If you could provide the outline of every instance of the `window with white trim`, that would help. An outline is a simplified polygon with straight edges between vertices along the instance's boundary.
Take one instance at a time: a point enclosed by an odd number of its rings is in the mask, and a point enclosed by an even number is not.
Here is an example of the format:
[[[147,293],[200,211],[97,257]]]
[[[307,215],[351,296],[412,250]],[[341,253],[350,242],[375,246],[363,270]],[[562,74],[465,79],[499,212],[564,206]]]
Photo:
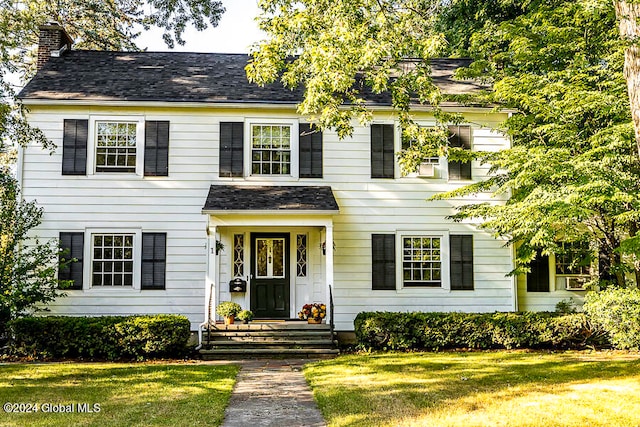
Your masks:
[[[576,242],[563,242],[561,245],[562,251],[555,256],[556,275],[582,275],[589,276],[591,271],[590,266],[591,256],[588,244],[584,244]]]
[[[95,148],[95,168],[96,172],[126,172],[135,173],[136,169],[138,150],[138,122],[120,121],[104,121],[100,120],[95,122],[96,141]]]
[[[134,234],[117,234],[92,234],[92,255],[91,286],[94,287],[132,287],[134,280]]]
[[[414,287],[418,286],[429,287],[438,287],[442,286],[442,254],[441,247],[442,239],[438,236],[402,236],[402,271],[403,285],[406,287]]]
[[[401,148],[403,151],[411,148],[417,143],[417,139],[407,138],[403,133],[401,141]],[[437,155],[432,157],[427,157],[422,160],[421,163],[426,164],[439,165],[440,159]]]
[[[288,124],[252,124],[250,140],[251,142],[251,175],[292,175],[292,170],[291,160],[292,156],[292,126]]]

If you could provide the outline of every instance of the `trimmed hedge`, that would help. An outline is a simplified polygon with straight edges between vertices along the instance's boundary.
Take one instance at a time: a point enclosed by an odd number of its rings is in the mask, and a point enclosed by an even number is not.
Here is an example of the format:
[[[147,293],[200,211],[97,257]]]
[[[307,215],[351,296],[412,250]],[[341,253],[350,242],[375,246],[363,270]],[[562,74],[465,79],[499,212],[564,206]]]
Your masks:
[[[11,349],[15,355],[39,358],[91,358],[112,360],[125,359],[134,359],[141,360],[151,358],[182,357],[188,354],[187,342],[190,336],[190,322],[185,316],[173,315],[150,315],[142,316],[65,317],[61,316],[20,318],[9,322],[12,336]]]
[[[369,349],[388,350],[434,350],[460,348],[484,349],[503,348],[509,349],[528,348],[577,349],[591,346],[602,347],[610,345],[603,332],[595,327],[583,313],[563,315],[545,312],[499,313],[476,314],[472,313],[434,313],[360,312],[354,322],[356,336],[359,346]]]

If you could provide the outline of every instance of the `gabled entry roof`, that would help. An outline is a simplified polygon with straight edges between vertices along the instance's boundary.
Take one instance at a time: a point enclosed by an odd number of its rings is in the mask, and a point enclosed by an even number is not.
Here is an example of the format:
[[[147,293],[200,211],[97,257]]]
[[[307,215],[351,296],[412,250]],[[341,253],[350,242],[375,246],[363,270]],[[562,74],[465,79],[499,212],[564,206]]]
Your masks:
[[[236,185],[211,185],[207,199],[203,208],[203,213],[231,213],[238,212],[243,213],[262,212],[317,213],[326,213],[335,214],[340,211],[330,186],[258,186]]]

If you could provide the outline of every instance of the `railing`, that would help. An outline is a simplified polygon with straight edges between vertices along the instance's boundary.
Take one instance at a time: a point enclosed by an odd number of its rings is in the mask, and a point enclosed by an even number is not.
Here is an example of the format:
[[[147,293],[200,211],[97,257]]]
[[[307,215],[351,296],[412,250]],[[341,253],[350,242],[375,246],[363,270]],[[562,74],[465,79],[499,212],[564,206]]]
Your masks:
[[[215,284],[211,283],[211,288],[210,288],[208,305],[207,312],[207,342],[211,342],[212,309],[213,301],[214,285]],[[213,324],[215,324],[215,318],[213,318]]]
[[[329,285],[329,298],[330,318],[330,325],[331,339],[333,339],[334,331],[334,305],[332,287],[333,286]]]

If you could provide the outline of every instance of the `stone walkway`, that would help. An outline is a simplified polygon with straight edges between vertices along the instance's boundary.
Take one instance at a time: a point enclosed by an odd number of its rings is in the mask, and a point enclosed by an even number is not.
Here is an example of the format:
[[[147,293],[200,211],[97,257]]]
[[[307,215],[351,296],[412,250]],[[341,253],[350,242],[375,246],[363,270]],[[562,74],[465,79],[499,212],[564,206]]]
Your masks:
[[[302,367],[307,360],[296,359],[294,360],[254,360],[242,362],[242,367],[237,379],[222,427],[261,427],[265,426],[286,427],[311,426],[315,427],[327,426],[314,400],[310,389],[302,373]]]

